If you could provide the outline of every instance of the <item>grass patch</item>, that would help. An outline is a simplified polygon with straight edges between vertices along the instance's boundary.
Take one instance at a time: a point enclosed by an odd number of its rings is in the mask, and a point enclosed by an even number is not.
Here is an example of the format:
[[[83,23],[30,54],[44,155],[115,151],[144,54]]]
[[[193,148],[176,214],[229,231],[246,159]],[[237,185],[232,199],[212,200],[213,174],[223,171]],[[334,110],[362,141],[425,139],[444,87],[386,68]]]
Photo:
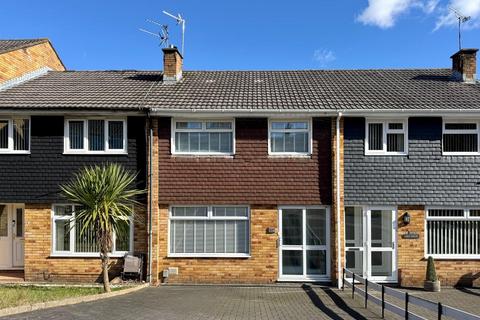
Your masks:
[[[4,287],[0,287],[0,309],[49,301],[60,300],[68,298],[89,295],[99,294],[103,292],[103,288],[99,287],[52,287],[30,286],[6,286]],[[112,288],[112,291],[117,289]]]

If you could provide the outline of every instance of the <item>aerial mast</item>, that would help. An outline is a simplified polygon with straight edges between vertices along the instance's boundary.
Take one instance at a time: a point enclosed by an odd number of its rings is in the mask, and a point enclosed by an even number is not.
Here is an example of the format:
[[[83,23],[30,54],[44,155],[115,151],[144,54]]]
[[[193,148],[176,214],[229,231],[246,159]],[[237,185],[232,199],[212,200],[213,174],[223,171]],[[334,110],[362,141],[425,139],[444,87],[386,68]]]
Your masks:
[[[463,49],[462,48],[461,39],[461,25],[471,19],[471,16],[466,16],[460,13],[459,11],[452,7],[449,7],[449,8],[454,14],[458,20],[458,40],[459,50]]]

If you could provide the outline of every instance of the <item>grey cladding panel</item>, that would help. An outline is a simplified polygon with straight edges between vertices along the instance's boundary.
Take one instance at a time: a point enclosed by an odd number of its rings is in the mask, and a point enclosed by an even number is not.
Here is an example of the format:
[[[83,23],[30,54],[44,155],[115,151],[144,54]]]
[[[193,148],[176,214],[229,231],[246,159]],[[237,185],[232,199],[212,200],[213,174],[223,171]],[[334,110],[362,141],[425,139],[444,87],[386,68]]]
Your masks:
[[[436,205],[475,206],[480,205],[480,156],[442,156],[442,118],[409,118],[409,156],[364,156],[365,118],[345,118],[345,201],[346,205],[361,204],[386,205]]]

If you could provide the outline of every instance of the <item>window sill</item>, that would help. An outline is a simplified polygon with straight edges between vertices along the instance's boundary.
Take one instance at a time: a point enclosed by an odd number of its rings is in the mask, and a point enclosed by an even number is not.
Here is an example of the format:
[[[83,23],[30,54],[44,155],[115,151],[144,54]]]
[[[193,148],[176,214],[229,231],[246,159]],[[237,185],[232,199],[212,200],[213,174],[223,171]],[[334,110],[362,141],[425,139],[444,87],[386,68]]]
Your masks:
[[[430,255],[426,255],[425,254],[424,259],[427,259],[431,256],[433,259],[438,260],[480,260],[480,256],[478,255],[437,255],[434,254]]]
[[[117,155],[128,155],[128,152],[124,151],[114,152],[96,152],[82,151],[78,152],[72,151],[66,151],[62,153],[65,155],[95,155],[99,156],[106,155],[104,156]]]
[[[202,154],[196,153],[172,153],[172,157],[187,158],[210,158],[208,157],[217,158],[227,158],[229,159],[234,158],[235,155],[233,154],[228,153],[224,154],[214,154],[204,153],[206,154],[200,153]]]
[[[0,151],[0,155],[29,155],[32,153],[29,151]]]
[[[100,258],[100,254],[94,253],[86,253],[82,254],[78,253],[77,254],[65,253],[51,253],[49,257],[52,258],[93,258],[98,259]],[[129,252],[119,252],[121,253],[117,253],[111,254],[110,253],[109,258],[123,258]]]
[[[273,159],[278,158],[292,158],[307,159],[311,159],[312,155],[313,154],[305,154],[287,153],[269,153],[268,157]]]
[[[380,153],[372,152],[365,152],[365,156],[408,156],[408,153],[388,153],[384,152]]]
[[[442,155],[445,156],[479,156],[480,154],[479,152],[443,152]]]
[[[233,258],[246,259],[251,258],[251,254],[203,254],[199,253],[195,254],[190,253],[184,254],[175,253],[177,254],[168,253],[167,258],[213,258],[228,259]]]

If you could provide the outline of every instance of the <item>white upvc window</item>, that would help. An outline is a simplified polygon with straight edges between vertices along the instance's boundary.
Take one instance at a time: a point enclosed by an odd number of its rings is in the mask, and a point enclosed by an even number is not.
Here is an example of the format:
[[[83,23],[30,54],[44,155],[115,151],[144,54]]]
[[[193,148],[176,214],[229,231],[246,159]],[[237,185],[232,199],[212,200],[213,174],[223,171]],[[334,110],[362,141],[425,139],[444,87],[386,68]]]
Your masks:
[[[116,119],[94,118],[86,119],[65,119],[64,153],[69,154],[127,154],[127,123],[124,118]]]
[[[234,136],[235,130],[235,123],[233,119],[218,119],[210,120],[188,119],[172,119],[172,134],[171,136],[172,154],[197,155],[233,155],[235,152],[235,140]]]
[[[26,154],[30,153],[31,126],[31,122],[29,117],[12,118],[4,118],[0,117],[0,154],[3,153]]]
[[[92,257],[99,257],[99,246],[96,242],[95,237],[95,230],[87,230],[81,235],[81,222],[75,220],[75,212],[80,207],[69,204],[54,204],[52,210],[52,256],[69,256]],[[126,225],[122,234],[113,233],[113,245],[110,257],[121,257],[128,253],[133,253],[133,242],[134,224],[132,219],[127,227]]]
[[[443,135],[442,139],[443,155],[475,155],[480,153],[479,144],[479,139],[480,127],[478,121],[464,120],[453,120],[443,119]]]
[[[173,206],[170,208],[169,223],[169,251],[168,255],[172,257],[233,257],[244,258],[250,256],[250,214],[248,206],[233,206]]]
[[[428,208],[425,223],[425,257],[431,256],[440,259],[480,259],[480,208]]]
[[[406,155],[408,152],[408,123],[406,119],[396,119],[392,120],[376,119],[367,119],[366,124],[365,147],[365,155]]]
[[[312,123],[311,119],[295,120],[285,119],[269,119],[268,142],[268,151],[270,155],[303,156],[311,155],[312,151]]]

